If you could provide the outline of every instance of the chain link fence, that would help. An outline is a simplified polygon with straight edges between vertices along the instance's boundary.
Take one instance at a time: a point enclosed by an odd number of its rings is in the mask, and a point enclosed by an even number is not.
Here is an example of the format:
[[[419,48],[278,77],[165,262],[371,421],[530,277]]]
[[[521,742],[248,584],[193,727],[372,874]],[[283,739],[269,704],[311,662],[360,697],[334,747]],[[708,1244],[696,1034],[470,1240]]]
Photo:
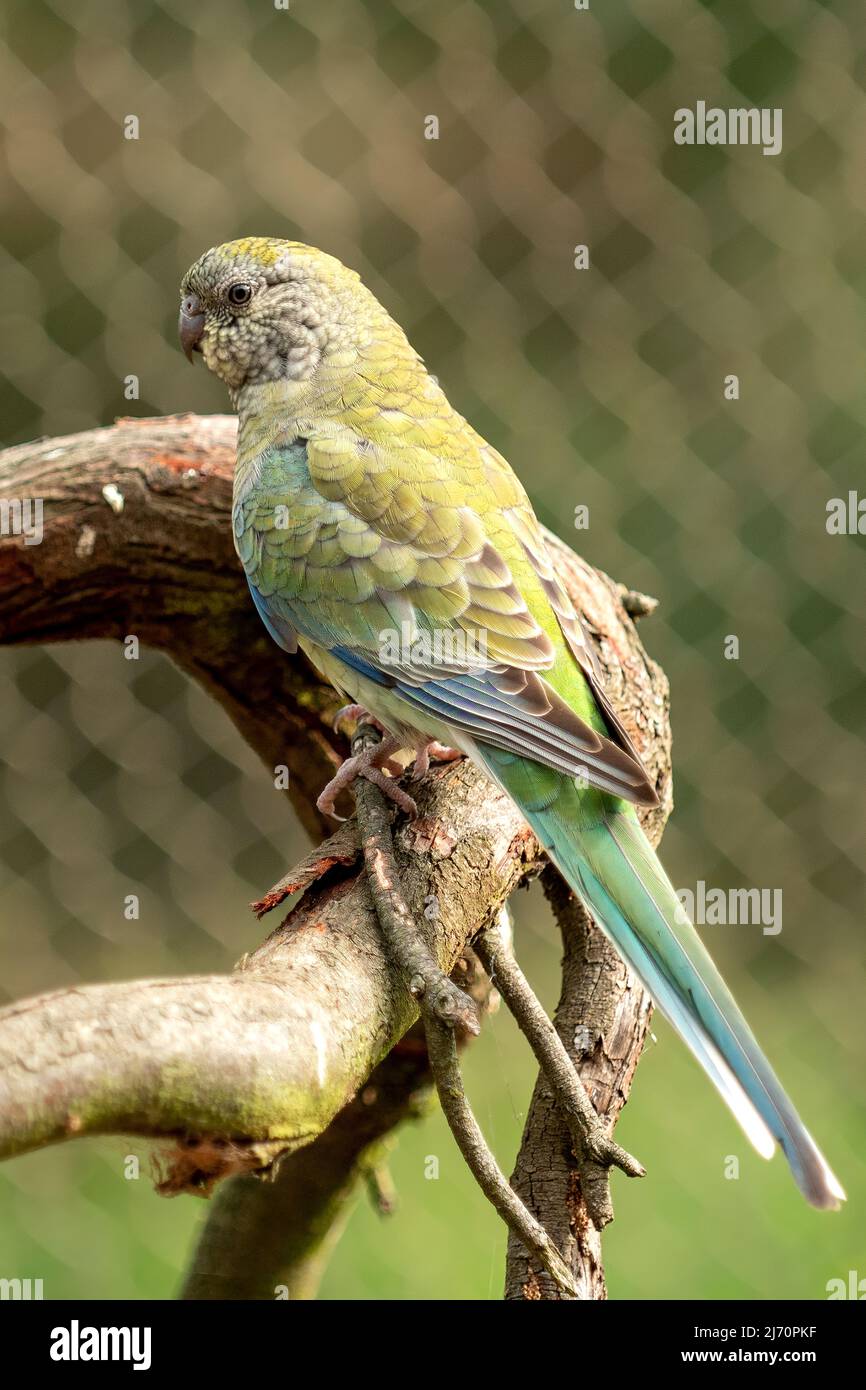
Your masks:
[[[2,165],[2,418],[5,443],[108,424],[117,416],[228,409],[218,381],[187,369],[175,342],[178,281],[206,247],[241,234],[282,235],[316,243],[356,267],[400,322],[461,411],[512,461],[546,521],[595,564],[662,601],[642,636],[672,680],[677,809],[665,839],[665,859],[677,885],[781,891],[781,922],[706,926],[706,937],[842,1178],[863,1197],[863,538],[827,532],[827,503],[862,488],[865,391],[866,20],[858,0],[628,0],[531,0],[422,4],[420,0],[217,0],[213,3],[7,0],[0,86],[5,143]],[[77,981],[228,967],[257,937],[244,905],[279,874],[302,845],[281,799],[221,712],[161,658],[100,645],[0,653],[3,723],[0,847],[2,992],[8,999]],[[613,1294],[823,1297],[826,1281],[866,1258],[852,1215],[814,1227],[779,1169],[753,1164],[702,1080],[664,1029],[641,1069],[622,1139],[651,1167],[651,1183],[621,1191],[608,1249]],[[125,1144],[106,1140],[19,1160],[0,1171],[0,1275],[45,1276],[47,1296],[166,1296],[196,1213],[191,1202],[160,1204],[144,1182],[123,1181]],[[329,1297],[497,1296],[502,1240],[435,1119],[403,1136],[396,1163],[404,1210],[386,1230],[365,1210],[355,1216],[324,1286]],[[506,1166],[516,1146],[533,1070],[502,1020],[468,1063],[480,1110]],[[675,142],[675,112],[700,108],[781,110],[781,147]],[[558,948],[534,895],[521,911],[521,949],[531,970],[554,989]],[[440,1154],[442,1181],[424,1181],[425,1155]],[[741,1181],[723,1180],[728,1153],[742,1157]],[[471,1251],[454,1273],[455,1232]],[[139,897],[139,919],[123,915],[128,894]]]

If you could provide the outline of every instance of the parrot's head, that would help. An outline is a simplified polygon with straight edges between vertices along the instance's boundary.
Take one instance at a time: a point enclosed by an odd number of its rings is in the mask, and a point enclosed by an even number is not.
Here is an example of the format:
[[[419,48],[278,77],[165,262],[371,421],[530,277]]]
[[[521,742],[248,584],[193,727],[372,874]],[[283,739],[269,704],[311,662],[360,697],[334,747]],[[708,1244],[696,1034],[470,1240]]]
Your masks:
[[[191,362],[195,351],[201,353],[207,366],[227,384],[234,396],[247,385],[282,380],[301,382],[311,379],[325,360],[349,363],[374,331],[376,317],[386,314],[355,273],[333,257],[313,247],[283,239],[251,237],[225,243],[206,252],[188,271],[182,280],[179,332],[182,347]]]

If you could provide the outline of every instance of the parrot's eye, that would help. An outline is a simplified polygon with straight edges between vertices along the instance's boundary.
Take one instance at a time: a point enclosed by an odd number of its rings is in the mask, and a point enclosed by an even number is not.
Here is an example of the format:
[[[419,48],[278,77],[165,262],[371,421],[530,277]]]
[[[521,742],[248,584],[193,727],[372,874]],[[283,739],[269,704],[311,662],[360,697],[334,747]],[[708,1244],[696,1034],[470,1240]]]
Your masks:
[[[227,292],[228,301],[233,305],[238,306],[247,304],[252,297],[252,288],[248,283],[238,282],[230,286]]]

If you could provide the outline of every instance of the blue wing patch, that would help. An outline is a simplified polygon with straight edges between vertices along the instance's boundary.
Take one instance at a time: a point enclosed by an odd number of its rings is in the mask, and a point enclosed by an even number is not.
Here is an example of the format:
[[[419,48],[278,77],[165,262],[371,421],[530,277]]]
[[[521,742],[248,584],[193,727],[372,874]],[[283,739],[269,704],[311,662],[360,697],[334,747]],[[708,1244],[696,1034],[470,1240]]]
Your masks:
[[[264,624],[274,641],[285,651],[290,654],[295,654],[297,650],[297,634],[293,626],[285,619],[270,610],[265,599],[257,588],[247,576],[248,585],[257,610]]]
[[[366,678],[383,687],[392,688],[401,684],[395,678],[367,660],[357,651],[340,646],[335,646],[330,650],[346,665]]]

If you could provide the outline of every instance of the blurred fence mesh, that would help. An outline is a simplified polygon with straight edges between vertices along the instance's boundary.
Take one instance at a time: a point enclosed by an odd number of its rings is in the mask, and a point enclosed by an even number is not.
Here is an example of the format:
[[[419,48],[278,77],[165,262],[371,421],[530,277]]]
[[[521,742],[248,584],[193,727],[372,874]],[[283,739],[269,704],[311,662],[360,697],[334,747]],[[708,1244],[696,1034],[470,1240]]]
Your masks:
[[[2,164],[3,442],[86,429],[123,416],[227,409],[219,382],[186,368],[175,343],[176,287],[185,268],[206,247],[240,234],[286,235],[321,245],[357,268],[399,320],[457,405],[520,472],[544,520],[609,573],[663,600],[642,635],[672,680],[677,810],[665,841],[676,884],[782,888],[784,931],[707,929],[713,946],[778,1059],[842,1170],[862,1142],[864,721],[863,538],[827,535],[826,502],[861,486],[866,389],[864,205],[866,25],[860,0],[592,1],[449,3],[222,0],[207,5],[7,0],[0,91],[5,140]],[[299,845],[280,798],[223,716],[161,657],[126,662],[118,648],[103,645],[2,654],[2,991],[8,998],[86,979],[226,966],[256,937],[243,905],[280,872]],[[51,1264],[57,1289],[162,1293],[170,1276],[179,1206],[163,1221],[164,1245],[147,1253],[155,1200],[111,1198],[100,1210],[97,1268],[82,1276],[61,1237],[41,1230],[41,1198],[78,1202],[78,1223],[91,1222],[102,1156],[21,1160],[0,1177],[10,1250]],[[783,149],[675,145],[673,111],[697,104],[783,108]],[[744,1277],[735,1249],[692,1267],[684,1247],[666,1285],[675,1294],[690,1267],[694,1293],[718,1297]],[[344,1276],[329,1274],[331,1293],[419,1290],[396,1257],[364,1282],[354,1268],[350,1233]],[[715,1167],[692,1185],[696,1210],[713,1216],[728,1197]],[[665,1126],[645,1107],[632,1147],[664,1143]],[[512,1097],[499,1096],[505,1162],[519,1128]],[[488,1259],[467,1265],[468,1293],[490,1293]],[[676,1138],[697,1164],[704,1137],[685,1122]],[[670,1073],[701,1108],[702,1083],[687,1069]],[[531,932],[525,950],[550,963],[556,948]],[[671,1100],[659,1068],[636,1084]],[[625,1222],[615,1237],[624,1264],[635,1264]],[[141,896],[140,920],[123,918],[126,894]],[[724,399],[727,375],[739,376],[740,400]],[[723,657],[726,635],[740,638],[739,660]],[[791,1292],[821,1297],[786,1270]],[[577,506],[589,508],[589,529],[574,531]],[[589,270],[574,267],[578,245],[589,246]],[[416,1204],[433,1201],[410,1172]],[[130,375],[141,383],[137,401],[123,396]],[[433,1221],[444,1252],[450,1231]]]

